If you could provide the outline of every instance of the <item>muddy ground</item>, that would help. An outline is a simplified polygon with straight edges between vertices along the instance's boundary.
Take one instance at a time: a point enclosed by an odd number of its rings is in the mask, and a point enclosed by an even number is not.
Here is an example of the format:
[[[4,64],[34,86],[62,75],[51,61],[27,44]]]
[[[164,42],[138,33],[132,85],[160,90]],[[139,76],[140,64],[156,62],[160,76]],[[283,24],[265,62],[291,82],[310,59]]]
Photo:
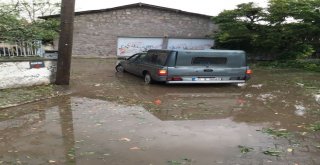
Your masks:
[[[142,79],[126,73],[115,73],[114,66],[116,61],[109,59],[73,59],[72,68],[72,79],[70,87],[61,88],[73,94],[57,97],[6,109],[0,109],[0,164],[82,164],[139,165],[178,165],[182,164],[213,165],[219,164],[234,165],[320,165],[320,74],[316,73],[291,70],[264,69],[260,68],[254,69],[253,78],[243,88],[232,85],[167,85],[163,84],[145,85]],[[50,87],[48,94],[57,92]],[[3,94],[0,101],[11,101],[5,98]],[[4,94],[9,91],[0,91]],[[43,87],[45,92],[48,87]]]

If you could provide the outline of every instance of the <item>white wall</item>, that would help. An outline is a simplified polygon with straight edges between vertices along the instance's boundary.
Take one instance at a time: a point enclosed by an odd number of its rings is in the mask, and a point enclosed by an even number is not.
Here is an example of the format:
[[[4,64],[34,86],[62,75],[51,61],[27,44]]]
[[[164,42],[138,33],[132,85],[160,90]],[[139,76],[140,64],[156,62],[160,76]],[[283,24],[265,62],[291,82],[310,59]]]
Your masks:
[[[121,56],[123,57],[130,56],[137,53],[142,53],[140,52],[146,51],[150,49],[162,49],[163,41],[163,39],[161,38],[143,38],[125,37],[120,37],[118,38],[117,49],[117,56]]]
[[[168,49],[179,50],[203,50],[212,48],[214,45],[214,40],[210,39],[180,39],[170,38],[168,41]]]
[[[162,49],[162,48],[174,50],[203,50],[212,48],[214,45],[214,40],[210,39],[206,39],[180,38],[169,38],[167,42],[169,43],[165,44],[165,38],[146,38],[140,37],[142,38],[134,37],[118,37],[117,46],[117,56],[120,57],[127,57],[132,55],[136,53],[138,53],[149,50],[150,49]]]
[[[36,68],[30,69],[30,63],[29,61],[17,62],[0,62],[0,89],[13,88],[14,88],[39,85],[45,85],[54,82],[56,69],[56,61],[52,60],[53,61],[44,61],[45,65],[45,67],[44,68],[34,69]]]

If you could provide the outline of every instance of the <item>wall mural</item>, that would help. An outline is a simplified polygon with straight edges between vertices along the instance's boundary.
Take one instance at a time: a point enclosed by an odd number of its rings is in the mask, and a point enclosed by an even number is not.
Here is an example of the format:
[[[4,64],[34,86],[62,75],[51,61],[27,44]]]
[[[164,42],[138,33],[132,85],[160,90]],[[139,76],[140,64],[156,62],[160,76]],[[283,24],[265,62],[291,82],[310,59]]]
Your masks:
[[[214,40],[210,39],[169,39],[168,44],[168,49],[179,50],[203,50],[212,48],[214,45]]]
[[[161,38],[124,38],[121,37],[117,39],[119,40],[118,41],[117,56],[130,56],[136,53],[137,53],[149,50],[150,49],[162,49],[163,41],[163,39]]]
[[[163,45],[163,42],[164,38],[145,38],[123,37],[119,37],[118,39],[117,56],[121,57],[125,57],[130,56],[136,53],[138,53],[149,50],[150,49],[162,49]],[[181,39],[169,38],[168,40],[168,44],[167,49],[180,50],[203,50],[212,48],[214,45],[214,40],[210,39]]]

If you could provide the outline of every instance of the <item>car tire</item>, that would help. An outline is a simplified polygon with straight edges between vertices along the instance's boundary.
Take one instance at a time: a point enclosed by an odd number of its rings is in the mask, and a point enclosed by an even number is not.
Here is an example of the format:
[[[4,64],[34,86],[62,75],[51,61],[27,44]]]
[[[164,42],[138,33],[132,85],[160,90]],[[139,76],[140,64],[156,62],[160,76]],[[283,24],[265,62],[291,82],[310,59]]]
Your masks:
[[[152,84],[153,82],[151,75],[148,73],[147,72],[144,76],[144,80],[145,84]]]
[[[125,72],[124,67],[121,65],[117,65],[115,68],[117,72]]]

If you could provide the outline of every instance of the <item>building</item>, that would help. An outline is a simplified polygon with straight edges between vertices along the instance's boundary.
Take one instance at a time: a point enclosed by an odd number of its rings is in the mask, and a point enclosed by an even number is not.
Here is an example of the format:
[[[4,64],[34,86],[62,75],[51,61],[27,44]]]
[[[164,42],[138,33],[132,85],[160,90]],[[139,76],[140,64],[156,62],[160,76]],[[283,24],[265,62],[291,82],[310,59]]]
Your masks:
[[[212,47],[214,43],[209,37],[217,28],[211,20],[211,16],[183,11],[175,9],[157,6],[141,3],[137,3],[128,5],[106,9],[77,12],[75,13],[74,34],[74,40],[73,55],[108,56],[127,56],[137,52],[153,48],[195,49],[204,49]],[[42,17],[44,19],[55,18],[59,18],[59,14]]]

